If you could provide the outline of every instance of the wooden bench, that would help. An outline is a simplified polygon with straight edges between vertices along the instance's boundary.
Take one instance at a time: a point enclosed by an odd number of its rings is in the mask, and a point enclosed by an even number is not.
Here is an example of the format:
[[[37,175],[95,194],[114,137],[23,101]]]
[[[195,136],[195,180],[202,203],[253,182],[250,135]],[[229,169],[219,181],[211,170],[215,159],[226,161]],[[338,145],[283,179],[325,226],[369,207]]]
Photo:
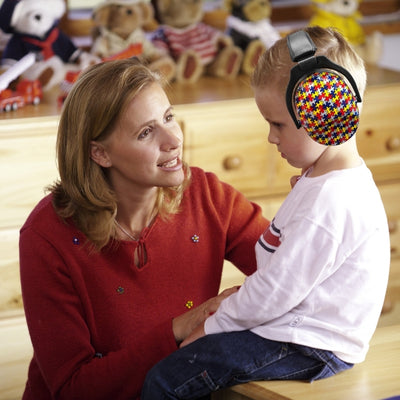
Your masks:
[[[295,381],[273,381],[251,382],[233,387],[214,394],[213,400],[382,400],[396,395],[400,396],[400,325],[392,325],[378,328],[374,334],[366,360],[349,370],[330,378],[310,383]],[[26,379],[29,362],[32,356],[32,348],[24,316],[21,315],[0,320],[0,400],[16,400],[21,398]]]
[[[235,386],[216,394],[213,400],[381,400],[400,395],[400,324],[378,328],[373,336],[370,349],[364,362],[356,365],[352,369],[329,378],[311,383],[296,381],[271,381],[251,382]]]

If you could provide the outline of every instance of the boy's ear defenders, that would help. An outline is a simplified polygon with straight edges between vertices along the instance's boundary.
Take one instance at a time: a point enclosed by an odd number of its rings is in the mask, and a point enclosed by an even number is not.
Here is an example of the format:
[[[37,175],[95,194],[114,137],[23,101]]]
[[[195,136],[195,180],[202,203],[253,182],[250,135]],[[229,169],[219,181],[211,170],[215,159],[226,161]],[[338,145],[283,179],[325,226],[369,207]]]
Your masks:
[[[298,62],[291,70],[289,82],[286,93],[286,102],[288,110],[298,129],[302,126],[311,138],[320,144],[329,145],[338,145],[350,139],[355,133],[358,127],[359,119],[359,111],[356,103],[362,101],[356,84],[350,73],[342,67],[334,63],[324,56],[314,56],[317,48],[308,34],[304,31],[298,31],[287,36],[287,43],[292,61]]]

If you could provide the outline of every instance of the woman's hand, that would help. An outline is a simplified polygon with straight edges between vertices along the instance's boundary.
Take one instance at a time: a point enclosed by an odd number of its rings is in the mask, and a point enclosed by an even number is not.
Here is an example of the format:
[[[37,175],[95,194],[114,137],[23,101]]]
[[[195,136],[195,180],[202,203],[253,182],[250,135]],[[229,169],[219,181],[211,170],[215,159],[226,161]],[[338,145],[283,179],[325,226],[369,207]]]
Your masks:
[[[200,324],[204,327],[204,322],[208,316],[212,315],[218,308],[222,300],[234,293],[239,289],[239,285],[231,288],[226,289],[217,296],[211,298],[203,303],[199,306],[173,319],[173,332],[177,343],[180,343],[186,339]]]
[[[185,346],[204,336],[205,336],[204,322],[196,327],[189,336],[180,344],[180,348]]]

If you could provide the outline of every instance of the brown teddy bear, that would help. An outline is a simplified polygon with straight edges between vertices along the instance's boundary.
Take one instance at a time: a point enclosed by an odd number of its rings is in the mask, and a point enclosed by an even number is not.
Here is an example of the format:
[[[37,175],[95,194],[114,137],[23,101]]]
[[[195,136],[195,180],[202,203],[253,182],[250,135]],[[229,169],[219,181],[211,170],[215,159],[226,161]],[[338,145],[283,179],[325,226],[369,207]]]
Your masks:
[[[176,80],[180,82],[187,82],[192,83],[197,81],[199,77],[205,74],[223,78],[231,78],[236,77],[239,71],[243,54],[241,49],[233,44],[232,38],[221,31],[202,22],[203,14],[203,2],[198,0],[151,0],[156,12],[156,18],[161,25],[156,31],[152,41],[160,48],[167,50],[176,62],[177,67],[176,74]]]
[[[381,57],[383,45],[382,42],[382,35],[377,31],[367,36],[364,31],[360,23],[362,16],[358,9],[361,0],[311,0],[314,8],[314,13],[309,23],[310,26],[333,27],[337,29],[353,46],[359,55],[367,62],[373,64],[377,63]]]
[[[93,10],[92,18],[94,23],[93,36],[93,43],[90,52],[104,59],[111,58],[127,49],[133,45],[141,45],[142,51],[138,57],[148,64],[152,70],[157,70],[163,74],[168,81],[174,79],[176,66],[174,61],[167,52],[160,49],[155,46],[148,37],[145,30],[147,26],[154,26],[154,9],[150,2],[145,0],[105,0]]]
[[[242,72],[248,75],[252,73],[260,55],[263,53],[266,48],[270,48],[281,37],[277,29],[271,25],[270,19],[272,8],[269,0],[225,0],[225,7],[228,11],[229,15],[226,21],[227,31],[232,38],[235,44],[243,50],[244,54],[243,60],[241,68]]]

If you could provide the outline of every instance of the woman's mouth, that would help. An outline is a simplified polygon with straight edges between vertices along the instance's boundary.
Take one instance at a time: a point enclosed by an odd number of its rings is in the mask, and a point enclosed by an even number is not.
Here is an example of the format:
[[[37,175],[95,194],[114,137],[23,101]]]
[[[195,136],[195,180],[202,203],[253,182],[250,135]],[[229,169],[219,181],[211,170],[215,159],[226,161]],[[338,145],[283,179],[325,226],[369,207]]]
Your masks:
[[[163,163],[158,164],[158,168],[159,167],[163,169],[170,170],[172,169],[173,170],[177,168],[181,168],[181,162],[179,158],[177,157],[173,159],[165,162]]]

